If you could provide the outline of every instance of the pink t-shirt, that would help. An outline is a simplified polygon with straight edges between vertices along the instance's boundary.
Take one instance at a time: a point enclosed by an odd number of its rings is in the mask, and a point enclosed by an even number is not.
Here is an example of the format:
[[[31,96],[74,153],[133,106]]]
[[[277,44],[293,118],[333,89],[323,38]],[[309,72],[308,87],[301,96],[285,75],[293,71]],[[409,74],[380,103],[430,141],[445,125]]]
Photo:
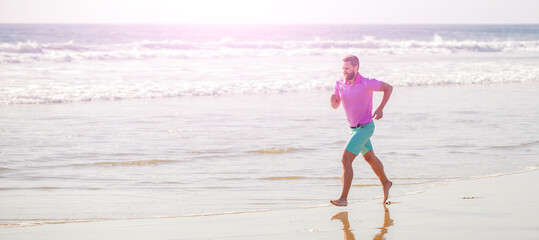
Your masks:
[[[359,74],[354,84],[350,86],[349,82],[342,78],[336,82],[335,89],[335,94],[340,98],[350,126],[356,126],[359,124],[365,124],[372,121],[372,111],[373,91],[379,90],[381,86],[381,81],[374,79],[365,78]]]

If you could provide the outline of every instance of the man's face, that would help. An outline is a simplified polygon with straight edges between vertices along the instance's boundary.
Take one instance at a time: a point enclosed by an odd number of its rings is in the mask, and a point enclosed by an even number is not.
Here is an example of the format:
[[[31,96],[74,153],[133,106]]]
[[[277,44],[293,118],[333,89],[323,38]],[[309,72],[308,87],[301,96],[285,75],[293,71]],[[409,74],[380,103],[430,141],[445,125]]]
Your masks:
[[[356,67],[353,66],[350,62],[346,61],[343,63],[342,70],[343,68],[343,74],[346,80],[350,80],[354,79],[355,75],[358,70],[358,66]]]

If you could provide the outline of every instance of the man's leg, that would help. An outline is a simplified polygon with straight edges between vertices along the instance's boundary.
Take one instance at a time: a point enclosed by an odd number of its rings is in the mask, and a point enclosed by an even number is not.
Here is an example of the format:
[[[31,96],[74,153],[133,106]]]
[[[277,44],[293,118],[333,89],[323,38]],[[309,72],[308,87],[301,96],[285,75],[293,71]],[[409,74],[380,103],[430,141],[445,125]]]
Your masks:
[[[341,181],[342,183],[342,192],[340,198],[336,200],[331,200],[330,202],[335,205],[338,206],[347,206],[347,198],[351,185],[353,177],[353,172],[352,163],[355,158],[357,155],[345,149],[342,157],[342,161],[343,169]]]
[[[375,173],[378,177],[383,187],[384,195],[383,203],[387,203],[386,202],[389,196],[389,190],[392,186],[392,182],[388,180],[387,176],[386,176],[382,162],[377,158],[373,151],[368,151],[367,153],[363,155],[364,159],[368,162]]]

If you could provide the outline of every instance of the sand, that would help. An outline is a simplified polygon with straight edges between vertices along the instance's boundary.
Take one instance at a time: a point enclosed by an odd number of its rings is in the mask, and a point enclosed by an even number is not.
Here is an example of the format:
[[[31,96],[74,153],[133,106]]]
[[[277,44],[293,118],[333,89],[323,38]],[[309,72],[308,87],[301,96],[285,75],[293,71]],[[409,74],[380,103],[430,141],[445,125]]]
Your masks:
[[[348,207],[323,206],[311,208],[276,211],[189,217],[105,221],[82,223],[72,223],[0,229],[0,239],[343,239],[535,239],[539,238],[538,204],[539,193],[535,184],[539,181],[539,170],[530,172],[477,179],[455,181],[432,187],[421,193],[405,196],[390,196],[392,204],[386,207],[378,199],[362,202],[350,203]]]

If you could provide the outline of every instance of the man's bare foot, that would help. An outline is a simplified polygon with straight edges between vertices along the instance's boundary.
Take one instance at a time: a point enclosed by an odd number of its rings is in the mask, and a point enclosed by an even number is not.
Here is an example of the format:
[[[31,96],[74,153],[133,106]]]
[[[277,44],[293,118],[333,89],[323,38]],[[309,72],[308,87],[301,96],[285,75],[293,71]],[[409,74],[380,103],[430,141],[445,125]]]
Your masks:
[[[383,186],[384,194],[383,204],[384,203],[386,203],[389,196],[389,190],[392,186],[392,182],[391,181],[387,181],[389,182]]]
[[[330,201],[333,205],[338,206],[344,207],[347,206],[347,200],[342,200],[338,199],[340,200],[330,200]]]

